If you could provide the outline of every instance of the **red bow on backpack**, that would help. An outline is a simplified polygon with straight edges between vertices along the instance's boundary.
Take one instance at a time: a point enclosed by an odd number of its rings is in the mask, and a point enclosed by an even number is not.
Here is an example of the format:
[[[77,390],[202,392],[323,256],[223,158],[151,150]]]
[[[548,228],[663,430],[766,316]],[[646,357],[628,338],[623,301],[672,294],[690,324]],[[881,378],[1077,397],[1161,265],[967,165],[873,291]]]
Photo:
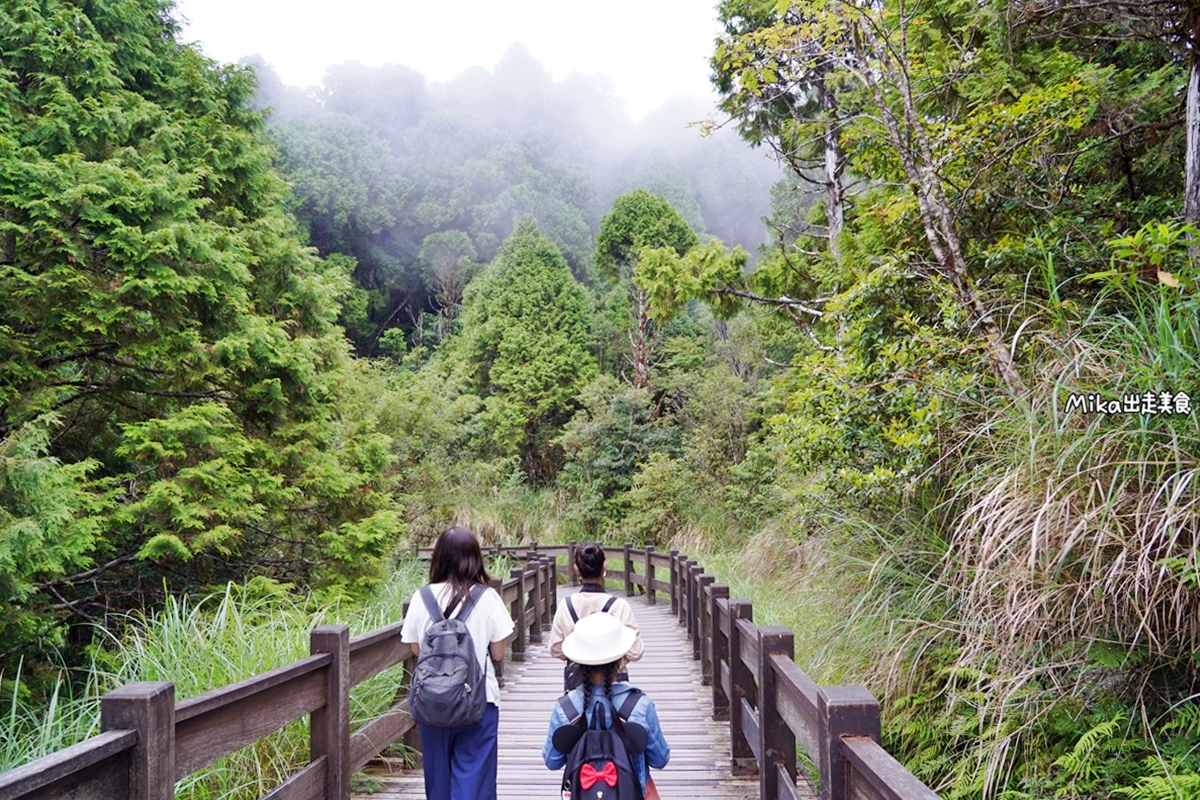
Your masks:
[[[614,763],[610,761],[605,766],[603,771],[597,771],[590,765],[584,764],[580,771],[580,785],[581,789],[586,790],[590,789],[598,780],[602,780],[610,787],[615,787],[618,779],[616,767]]]

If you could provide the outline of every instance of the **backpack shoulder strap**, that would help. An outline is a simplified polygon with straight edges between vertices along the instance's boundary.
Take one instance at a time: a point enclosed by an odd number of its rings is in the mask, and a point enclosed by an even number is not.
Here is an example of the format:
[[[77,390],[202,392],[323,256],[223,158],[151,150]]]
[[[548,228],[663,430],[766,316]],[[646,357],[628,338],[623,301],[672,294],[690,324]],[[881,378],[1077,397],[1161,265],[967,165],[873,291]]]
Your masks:
[[[617,598],[611,595],[601,610],[602,612],[607,613],[614,604]]]
[[[635,688],[630,691],[617,713],[622,722],[627,722],[634,709],[644,693]]]
[[[559,699],[558,703],[570,723],[576,722],[579,718],[581,714],[574,706],[570,699],[569,694],[564,694]]]
[[[570,595],[565,598],[567,608],[574,623],[577,623],[579,619],[578,615],[574,607]]]
[[[476,605],[479,599],[488,588],[476,583],[471,589],[469,596],[465,603],[465,607],[460,612],[456,619],[464,622]]]
[[[419,589],[419,593],[433,622],[442,622],[445,618],[434,596],[430,585],[426,584]]]

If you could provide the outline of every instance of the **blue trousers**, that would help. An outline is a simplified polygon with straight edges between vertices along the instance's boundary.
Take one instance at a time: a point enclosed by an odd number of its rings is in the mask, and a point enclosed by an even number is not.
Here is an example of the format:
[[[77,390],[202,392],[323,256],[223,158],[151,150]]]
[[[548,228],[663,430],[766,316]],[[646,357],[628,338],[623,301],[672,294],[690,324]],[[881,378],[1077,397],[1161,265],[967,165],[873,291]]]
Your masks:
[[[488,703],[483,718],[477,725],[445,728],[419,725],[423,763],[426,800],[497,800],[498,724],[498,706]]]

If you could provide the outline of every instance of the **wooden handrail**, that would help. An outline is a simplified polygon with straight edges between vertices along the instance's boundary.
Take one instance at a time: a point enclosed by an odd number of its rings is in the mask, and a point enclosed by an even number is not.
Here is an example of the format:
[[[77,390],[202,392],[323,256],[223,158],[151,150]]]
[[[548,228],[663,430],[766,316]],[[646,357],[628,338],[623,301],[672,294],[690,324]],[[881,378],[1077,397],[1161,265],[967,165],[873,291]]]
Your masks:
[[[349,688],[401,663],[408,677],[415,662],[409,646],[400,641],[402,620],[350,639],[346,626],[321,626],[312,632],[309,657],[176,703],[172,683],[134,683],[120,687],[102,698],[102,734],[0,774],[0,800],[48,800],[69,795],[74,800],[172,800],[175,782],[302,717],[310,716],[310,763],[266,795],[263,800],[348,800],[350,776],[400,737],[413,752],[419,751],[419,741],[405,695],[382,715],[352,732],[349,717]],[[512,610],[518,627],[512,638],[514,660],[524,659],[525,641],[538,641],[551,624],[557,599],[555,556],[568,554],[566,548],[505,548],[505,552],[528,556],[528,563],[508,579],[492,583]],[[503,682],[502,665],[497,664],[497,676]]]
[[[879,702],[862,686],[819,686],[793,661],[793,634],[787,627],[756,625],[750,601],[729,598],[728,586],[714,581],[696,561],[672,549],[667,564],[672,609],[693,642],[693,656],[702,663],[703,683],[712,685],[713,720],[729,720],[731,768],[734,774],[758,774],[762,800],[798,799],[796,749],[798,744],[820,770],[821,800],[937,800],[938,796],[881,747]],[[627,570],[646,560],[635,559],[626,562]]]
[[[136,683],[119,688],[102,699],[102,734],[0,775],[0,800],[37,800],[62,796],[68,786],[77,800],[171,800],[176,780],[293,721],[310,714],[310,762],[263,799],[345,800],[349,795],[349,776],[402,736],[413,752],[420,747],[405,695],[382,715],[353,732],[349,729],[349,688],[400,663],[409,676],[415,659],[400,639],[401,621],[350,639],[345,626],[322,626],[313,632],[310,657],[175,704],[172,683]],[[793,662],[793,633],[785,627],[756,625],[750,601],[729,598],[729,589],[676,549],[666,554],[625,545],[619,552],[619,570],[610,558],[608,581],[622,585],[626,594],[645,593],[648,604],[665,592],[701,663],[703,683],[712,687],[713,719],[729,721],[731,768],[735,774],[759,774],[761,799],[797,798],[797,744],[820,770],[821,800],[937,800],[937,796],[881,747],[879,703],[863,686],[819,686]],[[527,643],[539,641],[551,624],[557,601],[558,558],[565,558],[569,576],[576,542],[565,545],[489,546],[488,555],[506,554],[525,562],[506,579],[492,582],[517,624],[510,639],[512,660],[525,660]],[[497,664],[497,676],[503,682],[502,664]]]

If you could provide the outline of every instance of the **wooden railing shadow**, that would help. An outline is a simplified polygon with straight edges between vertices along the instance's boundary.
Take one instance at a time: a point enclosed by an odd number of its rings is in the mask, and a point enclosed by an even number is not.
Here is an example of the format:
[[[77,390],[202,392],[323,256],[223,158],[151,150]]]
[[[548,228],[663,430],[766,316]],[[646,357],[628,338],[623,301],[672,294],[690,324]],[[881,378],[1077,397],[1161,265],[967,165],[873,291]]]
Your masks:
[[[405,696],[386,712],[355,731],[350,729],[349,689],[389,668],[400,666],[408,677],[414,660],[409,647],[400,642],[401,621],[351,639],[345,625],[320,626],[310,633],[310,657],[176,703],[172,682],[128,683],[101,698],[101,734],[0,775],[0,800],[171,800],[176,782],[300,718],[310,718],[310,762],[262,800],[348,800],[350,776],[399,739],[415,754],[420,748]],[[793,663],[792,632],[785,627],[755,626],[750,602],[728,598],[728,589],[685,555],[624,545],[619,569],[609,569],[608,580],[623,586],[625,594],[644,593],[650,605],[663,593],[693,642],[693,658],[701,661],[704,685],[712,685],[713,719],[729,719],[731,765],[736,774],[758,774],[762,799],[797,799],[797,742],[819,768],[822,800],[937,800],[935,795],[880,746],[879,704],[864,687],[819,687]],[[529,643],[540,642],[557,606],[558,558],[565,558],[569,573],[575,542],[555,547],[490,547],[493,556],[503,552],[524,560],[507,579],[493,582],[518,624],[509,641],[512,660],[524,661]],[[503,664],[496,669],[503,684]]]

